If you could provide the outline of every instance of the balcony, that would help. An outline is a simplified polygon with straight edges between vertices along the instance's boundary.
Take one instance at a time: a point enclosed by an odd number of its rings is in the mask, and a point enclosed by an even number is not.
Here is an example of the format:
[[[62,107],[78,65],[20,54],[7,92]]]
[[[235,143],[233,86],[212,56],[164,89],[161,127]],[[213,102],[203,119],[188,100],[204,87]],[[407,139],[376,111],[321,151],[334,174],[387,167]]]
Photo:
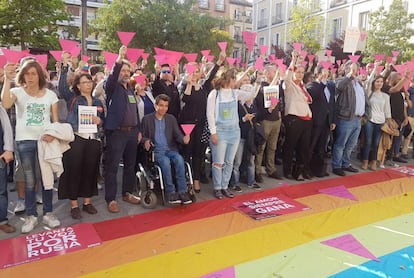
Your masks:
[[[265,18],[265,19],[258,20],[258,27],[256,28],[260,29],[264,28],[268,26],[268,19]]]
[[[342,5],[347,3],[347,0],[331,0],[330,7],[330,8],[334,8],[334,7]]]
[[[283,20],[280,15],[278,16],[273,16],[272,19],[272,25],[275,25],[283,22]]]
[[[225,10],[225,4],[223,3],[216,3],[215,6],[215,10],[217,11],[224,12]]]

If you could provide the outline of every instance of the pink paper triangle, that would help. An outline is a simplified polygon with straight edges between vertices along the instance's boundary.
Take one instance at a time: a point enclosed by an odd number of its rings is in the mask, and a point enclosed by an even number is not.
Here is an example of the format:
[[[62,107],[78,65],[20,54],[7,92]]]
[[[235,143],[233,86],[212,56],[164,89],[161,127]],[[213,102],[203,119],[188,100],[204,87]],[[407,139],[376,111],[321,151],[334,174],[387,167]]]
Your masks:
[[[276,106],[279,102],[279,99],[273,96],[271,98],[271,104],[272,106]]]
[[[63,51],[67,51],[69,52],[76,47],[80,46],[79,45],[79,42],[71,40],[59,39],[59,42]]]
[[[401,52],[395,50],[393,51],[392,52],[393,57],[397,57],[400,53]]]
[[[242,36],[244,40],[249,51],[251,51],[253,50],[256,38],[256,33],[252,32],[244,31],[242,32]]]
[[[225,41],[223,42],[219,42],[217,43],[219,47],[221,50],[221,51],[225,52],[227,47],[227,42]]]
[[[339,67],[341,64],[341,60],[336,60],[336,63]]]
[[[367,75],[367,71],[365,67],[359,69],[361,70],[359,71],[360,75]]]
[[[304,58],[308,57],[307,56],[307,51],[304,50],[300,52],[300,55]]]
[[[34,55],[34,56],[38,62],[40,64],[41,64],[44,69],[46,69],[48,61],[48,55],[46,54],[41,54],[39,55]]]
[[[316,55],[309,55],[307,56],[310,63],[311,62],[314,60],[315,56]]]
[[[90,57],[86,55],[82,55],[82,61],[86,63],[89,61]]]
[[[2,51],[6,59],[9,63],[19,63],[20,59],[24,57],[26,54],[26,53],[19,51],[11,50],[3,48],[2,47]]]
[[[234,64],[236,60],[236,59],[231,57],[227,57],[226,59],[229,65],[232,65],[230,66],[234,65]]]
[[[141,58],[142,56],[142,59],[146,60],[149,56],[151,54],[147,53],[144,53],[146,52],[142,53]]]
[[[209,55],[206,57],[209,62],[212,62],[214,60],[214,56],[213,55]]]
[[[354,254],[362,257],[377,261],[379,261],[379,259],[363,246],[354,236],[350,234],[347,234],[342,236],[321,242],[322,244],[335,248]]]
[[[126,55],[130,62],[136,63],[144,51],[144,49],[128,48],[127,47]]]
[[[118,31],[117,33],[118,37],[123,45],[128,46],[129,44],[132,40],[136,33],[134,32],[122,32]]]
[[[260,45],[260,54],[264,56],[267,52],[268,48],[268,46],[266,45]]]
[[[193,130],[195,126],[194,124],[181,124],[181,128],[182,128],[185,134],[186,135],[190,135]]]
[[[346,59],[342,59],[342,62],[343,64],[346,63],[347,60]]]
[[[156,54],[158,55],[154,55],[155,60],[156,60],[159,65],[168,64],[169,64],[168,60],[166,56],[167,55]]]
[[[146,77],[143,73],[142,75],[133,76],[134,80],[139,84],[142,86],[146,85],[145,84],[145,81]]]
[[[276,59],[275,54],[270,54],[272,55],[268,55],[270,56],[268,57],[271,62],[275,60]]]
[[[305,68],[308,63],[308,61],[302,61],[302,66]]]
[[[201,52],[202,56],[206,57],[206,59],[208,55],[209,57],[209,55],[211,51],[212,50],[202,50]]]
[[[275,61],[278,66],[280,67],[285,64],[283,64],[283,59],[276,59]]]
[[[300,52],[302,49],[303,44],[298,42],[296,42],[292,44],[295,51],[296,50],[298,52]]]
[[[187,64],[186,63],[185,68],[187,73],[190,74],[195,73],[193,72],[197,69],[197,65],[193,64],[189,64],[191,63]]]
[[[328,61],[321,61],[320,64],[321,64],[323,68],[328,69],[331,67],[331,63]]]
[[[79,47],[75,47],[69,51],[72,56],[75,57],[79,56],[81,51],[81,48]]]
[[[326,51],[326,55],[327,57],[331,57],[332,54],[332,50],[327,49]]]
[[[334,73],[336,73],[337,69],[338,68],[331,68],[331,72]]]
[[[386,61],[387,63],[391,63],[393,59],[393,57],[386,57]]]
[[[105,59],[106,67],[109,69],[111,69],[115,63],[118,57],[118,54],[105,51],[103,51],[104,61]]]
[[[375,54],[374,57],[375,61],[382,61],[384,59],[385,55],[383,54]]]
[[[378,73],[376,74],[380,74],[383,70],[385,66],[377,66],[376,72]]]
[[[7,61],[4,55],[0,55],[0,67],[3,68],[7,62]]]
[[[320,189],[319,192],[322,193],[329,195],[335,196],[341,198],[349,199],[351,200],[358,201],[356,197],[344,186],[343,185],[341,186],[332,187],[328,188]]]
[[[241,60],[241,57],[237,57],[236,59],[236,63],[239,64],[240,64]]]
[[[189,63],[194,62],[196,61],[198,54],[196,53],[186,53],[188,54],[184,54],[184,56],[187,60]]]
[[[264,60],[261,58],[256,58],[255,69],[259,70],[263,70],[264,69],[264,65],[263,64]]]
[[[359,60],[360,56],[361,55],[348,55],[349,59],[354,63],[355,63]]]
[[[62,60],[62,55],[63,51],[56,50],[53,50],[49,51],[49,52],[56,61],[61,62]]]

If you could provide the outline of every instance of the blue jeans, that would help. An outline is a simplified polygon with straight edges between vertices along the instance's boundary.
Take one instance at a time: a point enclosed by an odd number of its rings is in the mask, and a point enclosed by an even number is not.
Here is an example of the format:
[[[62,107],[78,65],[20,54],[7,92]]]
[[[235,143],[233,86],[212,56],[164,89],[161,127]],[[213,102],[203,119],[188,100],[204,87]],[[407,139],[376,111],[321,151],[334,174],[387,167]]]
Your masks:
[[[370,121],[368,121],[365,125],[365,142],[362,155],[362,159],[365,160],[373,160],[373,161],[377,160],[378,147],[382,133],[381,128],[382,124],[377,124]],[[371,158],[369,158],[369,154],[371,150],[372,151]]]
[[[332,157],[332,169],[347,167],[351,165],[351,155],[353,150],[357,143],[361,128],[361,122],[359,118],[356,118],[351,120],[347,120],[339,119],[336,125],[336,139],[333,146]]]
[[[404,131],[404,127],[400,129],[400,133],[399,136],[395,136],[393,137],[392,148],[393,154],[392,152],[393,157],[399,156],[400,152],[401,142],[402,144],[402,139]]]
[[[161,169],[164,181],[166,193],[171,193],[178,192],[180,193],[187,192],[187,186],[185,172],[185,166],[183,157],[176,151],[171,151],[171,150],[164,153],[155,153],[155,160]],[[172,173],[172,166],[174,166],[177,185],[177,191],[173,182]]]
[[[251,185],[255,183],[255,165],[254,161],[255,157],[249,152],[246,151],[244,147],[245,145],[245,139],[240,139],[239,145],[234,159],[234,162],[232,174],[232,180],[231,184],[234,186],[239,186],[240,182],[240,166],[242,163],[244,155],[245,157],[246,155],[247,177],[247,185]]]
[[[230,130],[217,130],[218,141],[217,145],[212,144],[210,139],[210,144],[212,155],[212,175],[214,190],[227,189],[231,176],[233,168],[233,164],[234,160],[238,147],[240,139],[240,129],[234,129]]]
[[[37,177],[35,167],[38,159],[38,155],[37,140],[24,140],[22,141],[17,141],[16,143],[20,158],[22,170],[23,170],[25,181],[25,200],[26,212],[27,216],[38,216],[37,212],[36,203],[36,195],[35,186],[37,181],[39,181],[41,185],[42,191],[43,209],[43,213],[45,214],[53,211],[52,203],[53,197],[53,190],[44,190],[42,181],[41,177]]]
[[[8,202],[7,183],[7,164],[4,168],[0,168],[0,225],[6,224],[8,222],[7,215]]]

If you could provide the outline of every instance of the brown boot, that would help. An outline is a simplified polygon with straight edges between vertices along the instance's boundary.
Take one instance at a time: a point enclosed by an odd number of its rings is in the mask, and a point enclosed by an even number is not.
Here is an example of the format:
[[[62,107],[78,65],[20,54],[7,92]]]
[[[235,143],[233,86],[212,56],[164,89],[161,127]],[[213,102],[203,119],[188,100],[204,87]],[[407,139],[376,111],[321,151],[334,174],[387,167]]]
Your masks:
[[[361,167],[363,170],[367,170],[368,168],[368,160],[363,160],[362,163]]]
[[[371,161],[370,166],[370,170],[375,171],[377,170],[377,162],[378,161],[375,160]]]

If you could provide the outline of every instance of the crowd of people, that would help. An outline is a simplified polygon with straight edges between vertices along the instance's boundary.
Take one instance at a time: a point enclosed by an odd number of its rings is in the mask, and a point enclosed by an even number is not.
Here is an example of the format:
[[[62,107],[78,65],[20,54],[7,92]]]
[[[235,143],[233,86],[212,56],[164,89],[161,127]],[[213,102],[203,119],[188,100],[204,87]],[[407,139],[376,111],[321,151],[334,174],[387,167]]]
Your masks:
[[[182,73],[179,66],[156,61],[154,71],[149,70],[145,59],[139,66],[126,60],[127,47],[122,46],[113,67],[108,71],[102,71],[96,66],[86,67],[68,52],[62,52],[62,61],[56,64],[56,73],[50,75],[33,56],[24,57],[19,63],[8,63],[0,71],[1,96],[0,117],[0,230],[11,234],[16,228],[8,223],[7,214],[8,201],[7,192],[8,171],[16,183],[18,199],[14,212],[27,214],[20,232],[29,234],[38,223],[37,201],[43,204],[43,223],[52,228],[58,227],[60,222],[53,212],[53,185],[58,183],[58,200],[69,200],[69,214],[74,219],[82,219],[82,213],[94,214],[99,213],[90,200],[98,193],[98,185],[104,181],[104,196],[109,212],[116,213],[120,211],[117,199],[117,174],[122,164],[121,200],[134,205],[140,204],[139,192],[135,192],[137,164],[145,152],[153,150],[155,161],[161,168],[168,204],[192,204],[187,188],[185,161],[191,165],[194,191],[210,190],[216,199],[233,198],[236,192],[242,192],[242,182],[251,190],[260,190],[264,172],[270,178],[302,181],[329,175],[327,158],[331,157],[332,174],[342,176],[360,169],[374,171],[388,163],[407,163],[414,121],[414,78],[407,91],[404,87],[410,75],[409,68],[402,73],[396,71],[392,63],[386,63],[383,72],[378,71],[381,61],[367,66],[367,73],[360,71],[360,63],[350,60],[332,70],[333,66],[315,62],[304,63],[305,57],[293,49],[289,65],[285,68],[269,60],[262,65],[243,69],[228,64],[225,52],[221,52],[216,62],[209,62],[204,56],[200,63],[191,62]],[[205,163],[207,150],[211,151],[211,167],[212,189],[207,186],[209,182]],[[351,165],[351,156],[356,151],[361,165]],[[194,126],[190,134],[184,133],[181,124],[189,124]],[[277,164],[282,164],[282,172],[277,170]],[[89,124],[89,128],[84,127],[85,121]]]

